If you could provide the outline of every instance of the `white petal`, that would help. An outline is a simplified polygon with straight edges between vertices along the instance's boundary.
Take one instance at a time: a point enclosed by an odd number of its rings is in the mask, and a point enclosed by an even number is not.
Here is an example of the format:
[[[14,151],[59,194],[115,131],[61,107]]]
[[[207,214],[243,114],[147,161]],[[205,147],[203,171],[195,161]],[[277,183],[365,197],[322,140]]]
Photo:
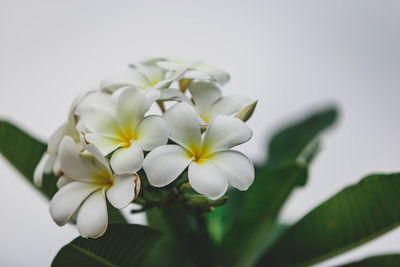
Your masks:
[[[111,166],[114,172],[118,174],[132,174],[137,172],[142,166],[144,157],[142,148],[135,142],[132,142],[129,147],[125,148],[125,147],[120,148],[113,153],[110,160]]]
[[[221,114],[225,115],[229,115],[233,114],[237,112],[243,107],[250,103],[251,99],[247,98],[247,97],[235,95],[230,95],[232,96],[226,96],[219,99],[214,103],[213,104],[211,110],[211,114],[214,116]]]
[[[191,151],[191,147],[199,147],[201,142],[200,121],[198,114],[190,104],[182,102],[175,105],[168,110],[164,113],[164,117],[170,127],[170,139],[184,147]]]
[[[49,138],[48,142],[48,146],[47,151],[50,153],[55,153],[57,152],[61,141],[66,134],[67,136],[68,129],[68,125],[69,124],[65,123],[59,127]]]
[[[229,80],[230,78],[229,74],[221,69],[215,67],[206,63],[202,62],[193,67],[193,69],[195,69],[201,71],[210,75],[214,80],[215,81],[222,85],[226,84]]]
[[[114,182],[112,186],[107,190],[106,195],[109,201],[115,208],[120,209],[124,208],[136,198],[139,193],[140,187],[140,180],[137,174],[132,175],[126,174],[124,175],[114,175]]]
[[[169,132],[169,130],[165,120],[161,117],[156,115],[152,115],[145,118],[138,124],[136,129],[137,141],[144,151],[149,151],[159,146],[167,144]]]
[[[155,90],[149,89],[145,91],[145,94],[147,98],[147,105],[146,109],[148,110],[154,102],[160,98],[160,92],[159,90]]]
[[[194,103],[198,108],[200,113],[207,112],[211,109],[211,105],[218,99],[221,97],[222,93],[221,91],[215,83],[207,82],[192,82],[189,87],[189,89],[192,95]]]
[[[58,177],[62,174],[61,165],[59,156],[54,154],[54,157],[52,169],[54,175]]]
[[[148,99],[146,95],[139,89],[132,87],[128,87],[123,90],[120,94],[118,98],[117,107],[117,116],[120,123],[122,129],[131,129],[137,125],[143,118],[145,114],[148,110],[148,102],[147,104]]]
[[[74,181],[63,186],[53,197],[50,202],[50,213],[54,221],[60,226],[65,225],[84,200],[94,191],[102,187],[99,185]]]
[[[46,152],[45,152],[39,162],[34,171],[33,177],[34,183],[36,186],[41,187],[42,185],[43,175],[45,172],[49,164],[50,166],[53,161],[54,161],[54,154],[50,154]]]
[[[59,153],[60,163],[61,168],[65,175],[73,179],[82,181],[93,182],[95,178],[102,169],[95,165],[88,159],[80,154],[80,153],[71,137],[65,136],[60,145],[60,149]]]
[[[89,108],[82,114],[81,119],[82,125],[92,133],[106,137],[115,138],[119,138],[121,131],[115,112],[112,112],[111,109],[103,108],[94,108]]]
[[[151,85],[155,85],[158,82],[164,80],[166,71],[164,69],[157,65],[153,63],[148,63],[147,61],[147,64],[143,64],[131,65],[131,67],[136,67],[136,69],[146,77],[148,81]]]
[[[148,87],[149,83],[149,82],[144,75],[137,70],[138,69],[128,68],[130,69],[125,69],[117,74],[107,78],[101,82],[101,87],[103,91],[110,92],[114,92],[119,89],[123,87],[130,86],[138,86],[142,88]]]
[[[248,141],[252,137],[252,132],[250,128],[242,121],[236,118],[224,115],[217,115],[211,122],[205,134],[203,145],[207,147],[210,152],[214,152],[220,150],[225,150]]]
[[[189,164],[192,159],[188,157],[188,153],[181,147],[177,145],[165,145],[156,148],[149,153],[146,157],[143,163],[143,168],[146,173],[148,179],[150,184],[157,187],[161,187],[166,185],[170,183],[176,179],[186,168]]]
[[[161,95],[160,96],[160,100],[167,101],[185,101],[189,103],[190,101],[190,99],[183,93],[180,90],[172,88],[168,88],[166,89],[160,90]]]
[[[99,91],[93,91],[88,93],[87,93],[75,108],[74,113],[79,116],[80,115],[84,113],[87,109],[92,108],[108,108],[112,110],[113,110],[115,105],[111,100],[111,96],[110,94]]]
[[[101,135],[89,133],[83,133],[84,138],[84,142],[87,144],[93,143],[101,152],[103,155],[107,155],[114,151],[122,145],[124,143],[120,140],[115,138],[101,136]]]
[[[94,144],[90,143],[85,147],[88,152],[95,157],[96,161],[102,165],[108,172],[111,176],[111,170],[108,162],[101,152]]]
[[[254,172],[254,167],[251,161],[242,153],[238,151],[230,150],[218,152],[212,155],[212,161],[225,173],[230,184],[234,187],[242,191],[247,190],[254,180],[255,173]]]
[[[221,169],[215,164],[209,160],[203,160],[200,164],[195,162],[191,162],[189,166],[188,174],[189,182],[193,189],[201,194],[205,195],[211,199],[216,199],[224,195],[228,187],[227,177]]]
[[[77,225],[79,233],[83,237],[88,237],[95,238],[99,237],[104,234],[107,228],[108,222],[108,218],[106,201],[105,196],[105,188],[97,191],[90,195],[83,203],[78,213],[77,220]]]
[[[64,176],[62,176],[59,178],[58,179],[56,184],[58,189],[62,188],[64,186],[69,183],[75,181],[71,179],[66,176],[62,175]]]

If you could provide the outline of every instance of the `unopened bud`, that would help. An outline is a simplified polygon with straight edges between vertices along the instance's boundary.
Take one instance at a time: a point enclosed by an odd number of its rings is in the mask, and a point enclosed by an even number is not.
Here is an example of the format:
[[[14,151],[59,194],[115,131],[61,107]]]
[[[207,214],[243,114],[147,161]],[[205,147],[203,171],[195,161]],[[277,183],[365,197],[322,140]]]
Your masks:
[[[237,118],[245,122],[251,117],[256,107],[258,100],[256,100],[241,108],[236,115]]]

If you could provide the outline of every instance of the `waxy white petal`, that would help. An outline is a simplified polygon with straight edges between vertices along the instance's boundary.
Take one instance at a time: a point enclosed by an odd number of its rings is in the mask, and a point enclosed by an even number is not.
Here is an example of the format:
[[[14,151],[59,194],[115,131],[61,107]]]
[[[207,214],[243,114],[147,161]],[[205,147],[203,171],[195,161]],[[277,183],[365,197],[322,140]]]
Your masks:
[[[97,108],[89,108],[81,115],[81,120],[84,127],[92,133],[106,137],[115,138],[119,138],[121,131],[120,125],[118,123],[117,117],[115,113],[109,109]]]
[[[172,88],[165,88],[167,89],[160,90],[160,100],[167,101],[183,101],[190,102],[189,98],[183,93],[180,90]]]
[[[204,112],[210,112],[211,108],[211,105],[218,99],[222,96],[222,92],[221,91],[215,83],[207,82],[192,82],[189,87],[189,89],[192,95],[195,104],[201,114]]]
[[[167,144],[169,132],[169,129],[167,125],[165,120],[160,116],[152,115],[153,116],[148,116],[143,119],[137,126],[136,131],[137,139],[137,143],[141,146],[144,151],[149,151],[159,146]]]
[[[236,118],[224,115],[217,115],[211,122],[205,134],[203,145],[204,146],[208,147],[209,151],[213,152],[221,150],[225,150],[248,141],[252,137],[252,132],[250,128],[242,121]]]
[[[99,163],[102,165],[101,167],[105,168],[111,176],[111,170],[109,166],[109,164],[106,159],[101,152],[94,144],[91,143],[87,144],[86,147],[85,147],[87,151],[88,152],[93,156],[94,156],[98,163]]]
[[[165,145],[156,148],[149,153],[146,157],[143,163],[143,168],[146,174],[150,184],[157,187],[161,187],[167,185],[173,181],[184,171],[191,161],[191,158],[188,157],[188,152],[180,146],[176,145]]]
[[[189,166],[188,173],[189,182],[193,189],[201,194],[205,195],[211,199],[216,199],[224,195],[228,187],[228,183],[227,178],[225,174],[216,164],[209,160],[203,160],[200,164],[195,162],[191,162]]]
[[[34,171],[33,178],[34,183],[36,186],[41,187],[44,173],[49,172],[49,168],[51,171],[51,166],[54,161],[54,159],[56,155],[45,152],[39,162]]]
[[[115,104],[111,99],[111,95],[108,93],[103,92],[99,91],[93,91],[88,93],[84,96],[84,97],[76,107],[74,111],[74,114],[79,116],[84,113],[87,109],[92,108],[107,108],[111,110],[114,108]]]
[[[110,160],[111,166],[114,172],[118,174],[129,174],[136,173],[142,166],[144,157],[142,148],[135,142],[132,142],[129,147],[124,147],[120,148],[113,153]]]
[[[93,191],[97,190],[102,187],[101,185],[85,183],[74,181],[63,186],[53,197],[50,202],[50,213],[54,221],[60,226],[65,225],[69,221],[71,217],[81,204]]]
[[[181,103],[176,104],[164,113],[164,117],[170,127],[170,139],[191,151],[191,147],[199,147],[201,140],[200,123],[200,119],[197,113],[191,105],[182,101]]]
[[[243,107],[250,103],[252,101],[248,98],[243,96],[233,95],[229,95],[231,96],[226,96],[219,99],[214,103],[213,104],[211,110],[211,114],[216,115],[222,114],[225,115],[229,115],[233,114],[237,112]]]
[[[107,190],[106,195],[109,201],[115,208],[120,209],[124,208],[132,202],[136,198],[139,193],[140,187],[140,180],[137,174],[127,174],[123,175],[114,175],[114,181],[112,186]]]
[[[108,222],[108,218],[106,201],[105,196],[105,187],[91,194],[83,203],[78,213],[77,220],[77,225],[79,233],[83,237],[87,237],[96,238],[102,236],[105,232],[107,228]]]
[[[139,89],[133,87],[130,87],[123,89],[118,98],[117,107],[117,117],[122,129],[126,130],[129,129],[133,129],[143,118],[145,114],[148,110],[148,99],[146,95]]]
[[[81,155],[74,142],[71,137],[67,136],[63,138],[63,139],[60,145],[60,149],[59,154],[61,168],[65,175],[73,179],[88,182],[94,182],[99,173],[103,171],[107,171],[104,167],[102,168],[94,164],[87,158]]]
[[[225,173],[230,184],[234,187],[242,191],[247,190],[254,180],[255,173],[254,172],[254,167],[251,161],[242,153],[238,151],[232,150],[218,152],[212,155],[212,161]]]
[[[62,188],[64,186],[69,183],[75,181],[71,179],[66,176],[62,175],[64,176],[59,177],[56,184],[58,189]]]
[[[87,133],[85,134],[84,135],[84,142],[87,144],[92,143],[100,150],[103,155],[107,155],[114,151],[120,147],[121,147],[123,143],[118,139],[109,137],[105,137],[97,134]]]
[[[51,153],[55,153],[57,152],[61,141],[66,134],[67,136],[68,130],[68,125],[69,124],[65,123],[59,127],[49,138],[48,143],[47,152]]]

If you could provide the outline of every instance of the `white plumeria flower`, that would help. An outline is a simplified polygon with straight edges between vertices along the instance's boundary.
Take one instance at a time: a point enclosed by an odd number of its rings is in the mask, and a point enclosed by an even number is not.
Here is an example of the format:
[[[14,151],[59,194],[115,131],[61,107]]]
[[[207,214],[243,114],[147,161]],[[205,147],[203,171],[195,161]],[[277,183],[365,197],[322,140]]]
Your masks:
[[[175,71],[184,69],[185,71],[183,78],[210,81],[216,82],[222,85],[226,84],[230,79],[230,77],[228,73],[220,69],[213,66],[202,61],[189,61],[177,59],[165,59],[157,61],[157,64],[166,70]]]
[[[203,121],[208,124],[216,115],[231,115],[236,113],[253,101],[247,97],[243,96],[236,95],[222,96],[222,92],[215,83],[209,82],[193,82],[189,87],[193,100],[195,107]]]
[[[156,97],[147,95],[139,89],[132,87],[126,88],[122,88],[112,94],[112,101],[108,106],[91,108],[87,109],[81,116],[82,131],[84,134],[84,141],[87,143],[93,143],[100,150],[103,155],[108,155],[112,153],[110,161],[113,171],[118,174],[133,173],[138,171],[142,166],[144,156],[142,151],[149,151],[159,146],[167,143],[169,130],[165,121],[161,116],[153,115],[145,117],[145,114],[149,109],[151,105],[155,101]]]
[[[53,219],[59,226],[63,226],[77,213],[77,224],[78,230],[81,236],[86,237],[96,238],[104,234],[107,228],[108,220],[106,197],[111,204],[118,209],[124,208],[136,198],[140,189],[140,179],[136,173],[127,174],[121,175],[113,174],[110,169],[107,161],[97,148],[90,143],[86,148],[89,153],[81,153],[77,148],[74,141],[71,137],[65,136],[60,144],[59,155],[61,168],[64,174],[56,184],[61,188],[53,197],[50,202],[50,212]]]
[[[74,100],[69,110],[67,122],[60,126],[50,137],[48,141],[48,146],[46,151],[43,155],[34,172],[34,182],[37,186],[41,187],[43,179],[43,175],[52,172],[57,176],[61,175],[59,159],[57,155],[60,143],[64,136],[71,136],[79,150],[83,150],[84,148],[80,141],[80,135],[77,129],[79,122],[80,114],[90,107],[99,106],[104,106],[111,101],[111,95],[99,91],[91,90],[93,91],[84,92],[78,95]]]
[[[165,186],[173,181],[188,167],[188,174],[189,182],[194,190],[212,199],[216,199],[222,196],[227,191],[228,183],[240,190],[247,190],[254,180],[254,168],[252,163],[245,155],[238,151],[232,150],[230,148],[248,141],[252,137],[252,132],[245,123],[236,118],[224,115],[217,115],[211,122],[202,141],[198,115],[191,105],[182,101],[171,108],[163,115],[171,128],[170,138],[177,145],[166,145],[158,147],[149,153],[144,161],[143,166],[150,184],[157,187]]]
[[[129,86],[133,86],[143,90],[160,90],[160,100],[185,100],[185,96],[178,89],[168,88],[173,82],[179,80],[183,75],[185,70],[182,68],[172,71],[168,71],[155,64],[161,58],[155,58],[136,64],[131,64],[129,69],[113,78],[103,81],[101,85],[103,91],[113,92],[123,87]]]

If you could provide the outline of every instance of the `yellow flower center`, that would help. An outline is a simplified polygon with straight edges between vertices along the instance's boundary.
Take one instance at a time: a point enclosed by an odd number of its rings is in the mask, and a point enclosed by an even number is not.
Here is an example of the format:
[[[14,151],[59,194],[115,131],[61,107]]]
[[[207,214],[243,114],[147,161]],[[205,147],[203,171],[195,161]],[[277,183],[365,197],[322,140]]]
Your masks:
[[[206,162],[204,161],[211,158],[210,155],[208,147],[204,145],[201,145],[201,147],[193,146],[189,147],[191,148],[191,151],[188,151],[187,153],[188,158],[192,159],[195,162],[199,164]]]

